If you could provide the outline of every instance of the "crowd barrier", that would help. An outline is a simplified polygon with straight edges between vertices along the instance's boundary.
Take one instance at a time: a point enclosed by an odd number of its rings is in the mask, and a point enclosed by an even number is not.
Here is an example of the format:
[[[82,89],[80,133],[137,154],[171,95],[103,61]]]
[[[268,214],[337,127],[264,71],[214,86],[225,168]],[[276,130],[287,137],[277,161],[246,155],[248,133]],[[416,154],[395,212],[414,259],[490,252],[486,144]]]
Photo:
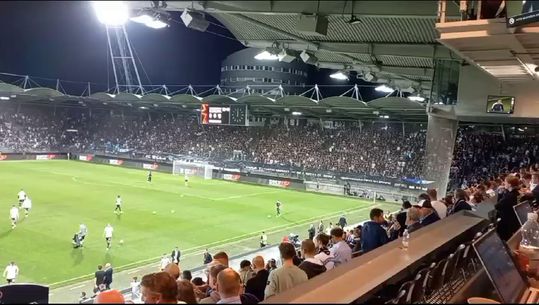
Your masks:
[[[252,174],[246,173],[239,171],[230,171],[219,169],[214,169],[213,176],[214,179],[219,179],[231,181],[249,183],[283,188],[288,189],[302,190],[306,190],[303,180],[299,179],[280,177],[258,174]]]
[[[64,159],[68,159],[68,154],[64,152],[41,152],[19,153],[4,153],[0,152],[0,161],[23,160],[43,160]]]
[[[171,163],[150,161],[141,159],[122,158],[114,156],[101,155],[95,154],[72,154],[71,157],[72,160],[77,160],[83,162],[88,162],[93,163],[110,165],[114,166],[138,169],[149,170],[161,172],[172,173],[172,167],[173,167]]]

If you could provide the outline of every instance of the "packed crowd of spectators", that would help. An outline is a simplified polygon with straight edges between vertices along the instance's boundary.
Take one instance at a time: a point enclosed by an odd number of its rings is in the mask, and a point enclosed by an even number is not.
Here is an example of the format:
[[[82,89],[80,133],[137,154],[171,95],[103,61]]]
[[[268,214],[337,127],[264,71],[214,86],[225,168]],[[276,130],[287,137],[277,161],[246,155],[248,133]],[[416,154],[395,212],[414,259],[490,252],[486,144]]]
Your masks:
[[[47,108],[33,109],[26,105],[25,111],[6,110],[0,118],[0,128],[4,131],[0,140],[0,149],[9,149],[17,151],[62,150],[125,152],[134,151],[151,154],[169,153],[201,157],[217,161],[232,159],[235,151],[240,151],[245,160],[269,164],[277,164],[313,170],[335,171],[393,178],[420,176],[424,154],[425,133],[418,130],[403,134],[401,125],[366,124],[362,128],[356,127],[337,129],[324,129],[317,125],[293,126],[278,125],[265,127],[205,126],[199,124],[195,116],[176,117],[166,114],[150,116],[144,113],[133,114],[125,116],[108,113],[94,113],[91,118],[88,114],[60,108],[53,111]]]

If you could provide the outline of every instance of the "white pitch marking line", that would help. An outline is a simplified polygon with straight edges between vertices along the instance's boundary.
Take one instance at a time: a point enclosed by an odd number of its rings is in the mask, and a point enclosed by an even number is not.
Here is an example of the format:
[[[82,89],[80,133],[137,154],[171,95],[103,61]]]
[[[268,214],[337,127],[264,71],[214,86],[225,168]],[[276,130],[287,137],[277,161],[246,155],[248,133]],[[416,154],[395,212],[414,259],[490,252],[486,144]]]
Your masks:
[[[131,274],[139,272],[141,269],[139,268],[137,269],[135,269],[127,273],[127,274]]]
[[[69,290],[73,290],[85,287],[85,285],[83,284],[81,285],[75,286],[70,288]]]

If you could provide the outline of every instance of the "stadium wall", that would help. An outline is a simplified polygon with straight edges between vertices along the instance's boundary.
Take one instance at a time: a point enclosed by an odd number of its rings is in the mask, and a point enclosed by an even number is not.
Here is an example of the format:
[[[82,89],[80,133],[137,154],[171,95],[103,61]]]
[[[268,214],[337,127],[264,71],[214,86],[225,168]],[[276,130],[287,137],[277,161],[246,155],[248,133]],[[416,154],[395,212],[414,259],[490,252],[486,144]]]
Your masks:
[[[43,160],[64,159],[68,159],[68,154],[61,152],[48,152],[26,153],[4,153],[0,152],[0,161],[23,160]]]
[[[231,181],[249,183],[270,186],[284,188],[289,189],[302,190],[306,190],[305,183],[304,185],[303,180],[291,178],[278,177],[265,175],[244,173],[240,171],[232,171],[220,169],[214,169],[213,174],[213,179],[219,179]]]
[[[161,172],[172,173],[172,169],[173,167],[171,163],[150,161],[146,160],[138,159],[123,158],[103,155],[91,154],[72,154],[71,157],[72,160],[76,160],[82,162],[88,162],[100,164],[104,164],[114,166],[146,170],[151,170]]]

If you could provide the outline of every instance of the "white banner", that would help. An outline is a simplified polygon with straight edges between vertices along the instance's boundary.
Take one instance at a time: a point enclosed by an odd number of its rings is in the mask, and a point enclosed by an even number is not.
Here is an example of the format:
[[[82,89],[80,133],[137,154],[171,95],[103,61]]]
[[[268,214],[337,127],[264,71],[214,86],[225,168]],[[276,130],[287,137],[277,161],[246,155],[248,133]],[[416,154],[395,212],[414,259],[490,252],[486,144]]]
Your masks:
[[[54,159],[55,157],[55,155],[51,154],[49,155],[36,155],[36,160],[47,160]]]
[[[123,160],[111,159],[109,159],[109,164],[114,165],[121,165],[123,164]]]
[[[276,186],[286,188],[290,185],[290,181],[282,180],[277,180],[269,179],[268,184],[272,186]]]
[[[150,164],[144,163],[143,166],[144,169],[155,170],[158,168],[158,164]]]

